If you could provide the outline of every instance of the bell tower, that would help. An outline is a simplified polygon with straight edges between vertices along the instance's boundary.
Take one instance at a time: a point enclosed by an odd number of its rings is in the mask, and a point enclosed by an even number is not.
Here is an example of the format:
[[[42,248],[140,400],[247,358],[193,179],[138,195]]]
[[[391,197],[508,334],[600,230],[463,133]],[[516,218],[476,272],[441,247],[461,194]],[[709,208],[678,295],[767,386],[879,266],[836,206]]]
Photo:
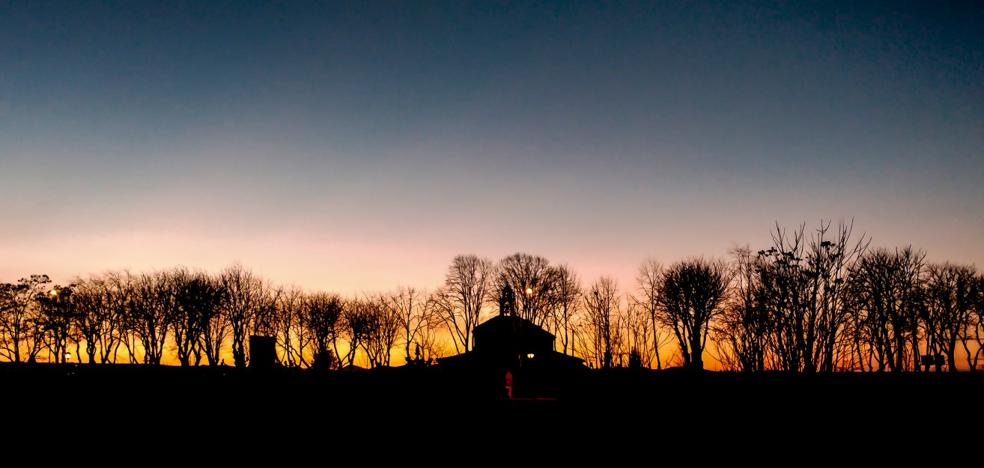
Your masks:
[[[500,315],[505,316],[515,316],[516,308],[516,301],[514,293],[508,283],[505,284],[500,293],[499,306]]]

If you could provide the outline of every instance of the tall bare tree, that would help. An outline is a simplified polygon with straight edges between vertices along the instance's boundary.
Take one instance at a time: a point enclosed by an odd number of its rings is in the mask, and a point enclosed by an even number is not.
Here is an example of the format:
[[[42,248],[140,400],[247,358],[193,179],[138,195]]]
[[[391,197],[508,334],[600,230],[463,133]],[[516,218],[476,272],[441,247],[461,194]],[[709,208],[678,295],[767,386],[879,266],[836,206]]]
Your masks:
[[[469,351],[472,345],[472,332],[481,320],[484,306],[489,299],[494,273],[493,264],[488,260],[472,255],[462,255],[454,258],[447,274],[444,286],[431,295],[429,307],[437,313],[449,331],[455,348],[458,353]]]
[[[363,346],[371,367],[390,366],[392,351],[400,335],[401,326],[400,315],[390,302],[388,296],[382,295],[367,297],[366,300],[371,306],[370,310],[371,318],[367,332],[363,341]]]
[[[590,286],[583,299],[585,316],[584,321],[581,325],[581,333],[579,337],[581,357],[594,367],[603,368],[613,367],[621,350],[621,328],[619,320],[620,316],[620,298],[616,281],[609,277],[602,277]]]
[[[100,352],[99,347],[104,336],[109,335],[109,340],[114,340],[112,328],[115,321],[111,316],[112,311],[108,303],[108,289],[102,278],[92,277],[84,281],[80,280],[76,282],[72,299],[75,307],[74,326],[81,340],[85,342],[86,358],[89,364],[95,363],[97,358],[101,358],[101,362],[106,363],[106,355],[105,351]],[[80,363],[83,356],[78,356]]]
[[[758,276],[762,261],[760,257],[753,254],[748,247],[733,249],[732,293],[714,330],[719,351],[719,359],[725,367],[745,371],[762,371],[766,369],[771,324],[768,311],[763,305],[760,299],[763,292]]]
[[[973,267],[948,264],[930,265],[927,271],[925,315],[924,319],[927,337],[927,348],[945,357],[948,369],[952,372],[957,371],[955,354],[958,342],[970,323],[972,316],[975,273]]]
[[[721,307],[726,297],[729,281],[727,269],[723,262],[698,258],[675,263],[662,274],[658,290],[659,322],[672,329],[678,343],[685,367],[697,369],[703,369],[703,354],[713,319],[721,312]]]
[[[836,230],[832,230],[830,221],[821,221],[813,236],[807,236],[804,225],[788,233],[777,225],[773,237],[773,247],[759,252],[761,264],[757,265],[759,273],[760,303],[769,313],[774,326],[772,342],[778,367],[785,370],[811,372],[833,370],[844,347],[838,345],[845,337],[844,330],[848,325],[849,311],[846,307],[845,282],[850,267],[868,245],[864,235],[852,241],[853,224],[840,224]]]
[[[553,329],[560,343],[561,351],[565,354],[573,354],[574,334],[574,328],[581,301],[582,294],[580,281],[574,271],[566,265],[560,265],[556,270],[554,292],[555,299],[553,304],[554,312],[550,314],[553,322]]]
[[[241,368],[246,366],[248,357],[247,340],[248,334],[260,328],[265,328],[264,323],[259,317],[265,315],[267,310],[271,307],[271,300],[264,281],[240,265],[236,264],[226,269],[220,276],[220,283],[225,296],[222,302],[224,316],[228,322],[232,340],[232,352],[235,366]]]
[[[283,360],[287,365],[297,367],[306,367],[310,365],[306,355],[311,343],[311,336],[304,325],[303,321],[306,297],[299,287],[289,287],[284,289],[277,302],[275,319],[278,345],[283,352]]]
[[[160,364],[163,354],[170,322],[171,316],[168,312],[172,307],[173,298],[167,274],[159,273],[142,273],[137,279],[134,285],[133,297],[130,303],[129,319],[143,351],[143,363],[148,364]]]
[[[126,350],[128,362],[132,364],[139,362],[137,358],[138,345],[137,322],[134,312],[135,304],[136,279],[129,271],[109,271],[103,276],[103,281],[106,306],[109,310],[111,326],[116,330],[110,331],[110,336],[116,334],[116,341],[111,346],[108,339],[101,346],[104,354],[104,362],[107,358],[112,362],[118,362],[118,352],[121,346]]]
[[[498,265],[496,286],[494,294],[497,298],[507,283],[515,293],[517,308],[516,312],[519,316],[532,322],[537,325],[542,325],[550,319],[550,315],[557,301],[557,289],[559,281],[559,270],[551,265],[547,259],[542,257],[523,253],[516,253],[501,260]]]
[[[404,356],[407,363],[422,361],[422,338],[426,329],[437,325],[426,303],[427,294],[412,287],[401,287],[387,297],[387,301],[398,319],[401,332],[401,337],[404,347]]]
[[[344,366],[354,366],[359,348],[366,347],[366,342],[375,325],[377,304],[370,300],[356,298],[346,302],[343,312],[344,335],[348,342],[348,350],[340,364]],[[367,364],[371,366],[374,364],[371,357],[367,357]]]
[[[847,325],[849,314],[846,282],[851,267],[867,248],[870,241],[863,234],[853,241],[853,222],[849,224],[840,223],[835,231],[831,229],[831,222],[822,220],[810,240],[807,249],[807,274],[809,278],[810,300],[808,307],[808,324],[803,341],[806,370],[812,372],[817,370],[825,372],[833,371],[838,362],[849,357],[840,355],[838,351],[845,348],[838,345],[845,339],[844,329]]]
[[[189,366],[194,355],[196,366],[200,361],[204,335],[209,321],[221,304],[223,291],[214,280],[206,274],[201,272],[195,273],[182,269],[176,269],[169,272],[171,286],[174,297],[174,307],[171,312],[172,316],[171,323],[173,340],[175,344],[177,357],[181,366]]]
[[[918,370],[920,358],[919,346],[923,288],[922,281],[925,254],[910,247],[890,251],[882,248],[867,251],[852,268],[847,291],[849,295],[853,348],[858,366],[861,370]]]
[[[0,358],[8,361],[19,362],[20,358],[20,338],[22,334],[18,329],[18,325],[23,322],[20,320],[14,320],[12,316],[16,306],[16,286],[9,283],[0,283]]]
[[[984,351],[984,273],[975,277],[972,293],[972,315],[969,321],[968,327],[963,336],[963,346],[967,357],[968,367],[970,371],[976,371],[979,366],[979,362]],[[968,344],[972,339],[973,345]],[[972,345],[974,348],[973,353],[971,349]]]
[[[66,362],[69,341],[72,337],[75,311],[73,300],[74,285],[63,287],[55,285],[48,293],[38,293],[37,300],[39,307],[41,328],[43,329],[43,335],[50,362],[61,363]]]
[[[660,339],[658,315],[658,295],[662,266],[658,261],[653,258],[648,258],[640,265],[636,279],[638,292],[638,296],[633,299],[645,310],[650,322],[653,335],[652,346],[652,350],[657,369],[662,369],[662,360],[660,354]]]
[[[621,324],[623,331],[627,359],[629,367],[639,367],[652,368],[654,361],[658,361],[657,355],[658,343],[650,317],[645,302],[631,295],[626,295],[625,306],[621,315]]]
[[[6,359],[15,362],[20,362],[25,359],[30,362],[34,362],[43,345],[42,333],[40,322],[37,297],[50,289],[51,279],[46,275],[32,275],[25,278],[21,278],[17,283],[0,285],[0,351],[0,355]]]
[[[97,278],[97,285],[101,292],[104,309],[101,314],[101,322],[98,337],[98,349],[101,354],[100,361],[104,363],[109,362],[116,363],[119,350],[126,336],[125,322],[126,309],[129,305],[130,296],[129,283],[122,280],[122,274],[109,272]]]
[[[813,332],[807,330],[810,323],[807,319],[809,302],[809,276],[804,273],[805,225],[801,226],[790,235],[777,225],[773,237],[773,246],[766,250],[758,252],[761,262],[758,266],[760,291],[759,299],[760,305],[768,311],[773,333],[771,340],[773,367],[797,373],[810,365],[804,365],[805,334]]]
[[[312,366],[319,369],[330,369],[334,367],[339,357],[337,344],[341,333],[344,306],[344,302],[337,294],[321,293],[315,293],[308,296],[305,301],[303,320],[304,326],[310,336],[313,343],[314,351]]]
[[[223,363],[221,355],[230,332],[227,302],[231,297],[226,287],[227,283],[221,276],[209,278],[216,289],[217,297],[213,308],[208,310],[207,317],[202,317],[202,327],[200,348],[209,366],[217,366]]]
[[[419,363],[424,364],[433,362],[434,359],[450,354],[450,349],[445,338],[446,327],[439,311],[436,309],[437,303],[431,300],[432,295],[427,295],[427,300],[424,305],[428,318],[429,326],[422,327],[418,336],[417,342],[414,347],[414,358],[419,359]]]

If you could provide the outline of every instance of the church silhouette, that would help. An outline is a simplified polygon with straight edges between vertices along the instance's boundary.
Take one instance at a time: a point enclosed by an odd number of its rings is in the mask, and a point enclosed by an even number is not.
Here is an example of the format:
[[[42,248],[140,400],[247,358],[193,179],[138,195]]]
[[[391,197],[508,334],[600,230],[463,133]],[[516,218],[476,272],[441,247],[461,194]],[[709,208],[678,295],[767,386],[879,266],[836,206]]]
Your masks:
[[[499,306],[500,314],[476,326],[473,333],[473,346],[471,351],[437,360],[441,366],[464,366],[485,370],[515,373],[520,370],[528,371],[552,371],[583,368],[583,360],[555,351],[555,336],[546,330],[530,321],[517,315],[515,311],[515,297],[510,286],[505,284],[500,295]]]

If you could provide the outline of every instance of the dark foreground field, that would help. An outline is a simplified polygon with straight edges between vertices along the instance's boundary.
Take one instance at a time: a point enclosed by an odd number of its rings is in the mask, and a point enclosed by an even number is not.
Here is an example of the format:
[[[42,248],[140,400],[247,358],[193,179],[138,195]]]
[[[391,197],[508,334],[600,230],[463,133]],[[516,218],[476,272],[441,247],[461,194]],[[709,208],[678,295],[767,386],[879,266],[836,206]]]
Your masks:
[[[385,440],[436,440],[457,437],[487,440],[509,433],[511,437],[562,437],[591,444],[603,439],[684,440],[716,446],[745,439],[768,445],[779,440],[815,444],[817,437],[829,437],[832,447],[872,448],[872,440],[885,440],[916,452],[937,440],[971,449],[981,444],[984,425],[984,374],[874,374],[848,373],[808,376],[799,375],[635,370],[587,371],[545,376],[515,375],[515,400],[504,400],[502,376],[440,368],[399,368],[321,373],[291,369],[260,371],[225,368],[0,364],[0,398],[3,403],[2,430],[29,437],[95,438],[104,441],[127,439],[157,444],[176,440],[212,442],[275,438],[326,438],[334,443],[347,436],[363,442],[381,443]]]

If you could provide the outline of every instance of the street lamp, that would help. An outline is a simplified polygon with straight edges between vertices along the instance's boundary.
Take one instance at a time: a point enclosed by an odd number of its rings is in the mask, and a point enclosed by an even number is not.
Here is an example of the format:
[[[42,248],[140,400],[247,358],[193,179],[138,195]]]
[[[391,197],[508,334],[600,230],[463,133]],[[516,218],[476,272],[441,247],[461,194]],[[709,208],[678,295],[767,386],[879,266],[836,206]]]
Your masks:
[[[531,300],[533,292],[533,288],[529,285],[525,288],[526,298],[527,298],[524,302],[524,318],[529,319],[531,318],[533,307],[531,303]]]

